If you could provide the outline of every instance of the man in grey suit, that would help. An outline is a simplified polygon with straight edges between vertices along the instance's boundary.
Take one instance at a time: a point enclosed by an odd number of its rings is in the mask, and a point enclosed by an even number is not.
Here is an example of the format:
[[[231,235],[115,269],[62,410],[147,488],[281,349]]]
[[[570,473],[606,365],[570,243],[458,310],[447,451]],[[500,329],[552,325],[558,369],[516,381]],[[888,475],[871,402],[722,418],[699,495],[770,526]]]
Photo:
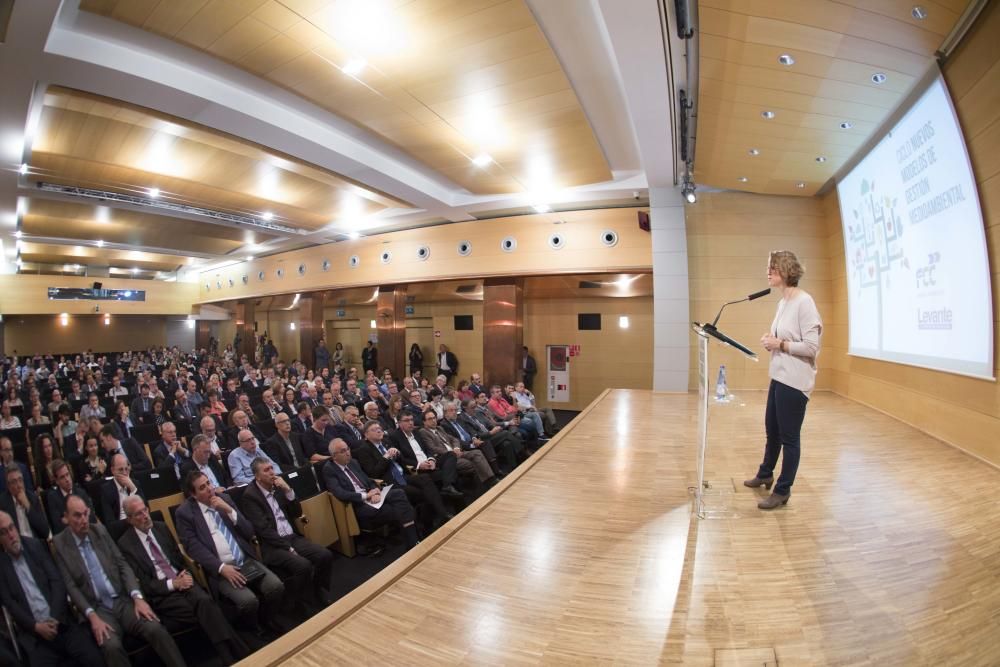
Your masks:
[[[148,642],[168,667],[183,666],[185,662],[176,644],[143,597],[135,575],[105,528],[99,524],[92,525],[89,521],[90,510],[80,497],[73,495],[67,499],[65,517],[68,528],[55,537],[54,542],[56,561],[65,583],[71,600],[89,621],[94,638],[102,649],[107,663],[115,667],[128,667],[130,662],[122,643],[123,632],[141,637]]]

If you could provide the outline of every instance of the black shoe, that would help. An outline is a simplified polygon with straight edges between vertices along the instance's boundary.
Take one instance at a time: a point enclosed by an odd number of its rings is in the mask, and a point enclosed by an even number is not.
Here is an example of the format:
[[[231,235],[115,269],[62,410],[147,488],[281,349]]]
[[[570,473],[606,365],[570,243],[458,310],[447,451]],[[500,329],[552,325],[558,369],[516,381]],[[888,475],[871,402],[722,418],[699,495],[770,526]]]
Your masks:
[[[366,547],[358,547],[356,554],[367,557],[376,557],[380,555],[384,552],[385,547],[379,543],[375,545]]]
[[[452,485],[449,485],[442,488],[441,493],[442,495],[452,497],[464,497],[464,494]]]

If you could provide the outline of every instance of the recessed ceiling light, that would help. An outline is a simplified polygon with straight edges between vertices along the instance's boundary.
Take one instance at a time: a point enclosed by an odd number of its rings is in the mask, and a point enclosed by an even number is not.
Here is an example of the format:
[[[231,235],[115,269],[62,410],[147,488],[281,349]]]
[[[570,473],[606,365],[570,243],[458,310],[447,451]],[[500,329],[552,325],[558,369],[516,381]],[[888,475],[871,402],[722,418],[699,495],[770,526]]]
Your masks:
[[[551,207],[547,204],[541,203],[543,204],[537,204],[533,205],[533,208],[536,213],[546,213],[551,211]]]
[[[71,271],[73,270],[71,265],[67,264],[65,265],[64,266],[64,271]]]
[[[360,237],[360,233],[355,231],[353,232],[348,233],[348,238],[353,239],[357,239]]]
[[[251,261],[254,259],[254,255],[249,255],[246,257],[246,261]]]
[[[96,241],[96,245],[98,248],[102,248],[104,245],[104,241],[102,240],[98,240]]]
[[[885,82],[887,78],[886,74],[882,72],[877,72],[872,75],[871,79],[873,83],[877,84],[881,84]]]
[[[348,62],[342,67],[342,71],[349,76],[356,77],[361,73],[367,64],[364,58],[355,57],[348,60]]]
[[[23,233],[21,230],[16,230],[14,233],[15,238],[19,239],[22,237]]]
[[[760,154],[760,153],[759,149],[754,148],[750,148],[752,149],[749,149],[748,154],[752,156],[756,156]]]
[[[484,167],[490,164],[494,159],[488,154],[484,152],[478,154],[471,160],[474,165],[478,167]]]
[[[139,272],[139,268],[137,267],[133,267],[131,270],[133,274],[137,274]]]
[[[785,66],[789,66],[794,65],[795,61],[794,57],[789,54],[785,53],[778,56],[778,62]]]
[[[924,20],[928,14],[927,10],[923,6],[917,5],[912,8],[911,13],[914,19],[920,20]]]
[[[22,176],[28,173],[28,167],[27,163],[22,163],[20,167],[19,172]]]
[[[742,183],[744,183],[748,182],[749,179],[747,177],[743,176],[739,177],[738,176],[737,180]]]
[[[765,119],[772,119],[775,117],[775,113],[772,111],[766,110],[761,113],[761,116]]]
[[[261,218],[266,221],[270,221],[274,218],[274,214],[270,211],[266,211],[261,214]]]
[[[158,198],[160,194],[160,190],[161,189],[153,187],[155,188],[150,188],[148,191],[148,196],[151,198]]]
[[[845,121],[840,123],[840,128],[846,130],[853,128],[853,123],[852,123],[848,121]]]
[[[821,163],[827,162],[827,158],[824,156],[819,156],[815,158],[816,162]]]
[[[800,182],[796,183],[796,188],[802,189],[806,187],[804,186],[807,185],[803,182]]]

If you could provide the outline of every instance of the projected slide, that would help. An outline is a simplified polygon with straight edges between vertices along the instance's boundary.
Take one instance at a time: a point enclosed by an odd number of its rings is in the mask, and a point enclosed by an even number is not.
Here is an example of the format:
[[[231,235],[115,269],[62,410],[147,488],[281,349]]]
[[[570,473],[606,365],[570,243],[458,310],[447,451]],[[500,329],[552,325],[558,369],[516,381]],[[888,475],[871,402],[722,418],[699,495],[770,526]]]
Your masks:
[[[845,245],[849,306],[849,354],[892,361],[987,378],[993,378],[993,322],[989,266],[983,222],[975,183],[961,131],[943,81],[939,76],[892,130],[838,185]]]

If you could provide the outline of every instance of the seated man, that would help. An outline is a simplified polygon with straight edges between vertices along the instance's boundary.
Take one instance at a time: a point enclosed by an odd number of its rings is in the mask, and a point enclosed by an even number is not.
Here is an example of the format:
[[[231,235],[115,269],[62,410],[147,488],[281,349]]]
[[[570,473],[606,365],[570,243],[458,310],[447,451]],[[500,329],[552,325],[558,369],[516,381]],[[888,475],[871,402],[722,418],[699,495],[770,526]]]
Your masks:
[[[81,420],[88,420],[92,417],[96,417],[100,419],[106,418],[106,412],[104,407],[99,404],[99,398],[97,393],[91,393],[88,397],[88,403],[81,407],[79,415]]]
[[[149,414],[152,410],[153,399],[150,395],[149,387],[146,383],[142,383],[139,387],[140,395],[133,400],[130,406],[130,413],[134,421],[138,422],[143,419],[145,415]]]
[[[223,455],[228,453],[228,446],[219,435],[220,431],[219,423],[216,418],[210,415],[204,415],[199,422],[199,433],[205,436],[208,440],[212,455],[221,463]]]
[[[182,464],[190,458],[190,452],[183,440],[176,436],[176,425],[171,422],[164,422],[160,427],[161,440],[151,446],[155,467],[161,470],[169,469],[180,479],[180,472]]]
[[[274,420],[278,414],[284,412],[283,408],[274,397],[273,391],[269,389],[262,392],[262,403],[256,406],[254,411],[258,421]]]
[[[59,533],[66,527],[63,521],[66,500],[69,496],[74,494],[81,497],[87,505],[90,512],[90,520],[93,524],[98,520],[88,493],[78,484],[74,483],[71,467],[67,462],[61,459],[57,459],[52,462],[51,467],[54,486],[46,492],[46,506],[49,522],[54,536]]]
[[[401,463],[401,455],[399,450],[392,446],[383,444],[384,431],[378,421],[369,421],[364,428],[365,442],[355,450],[352,455],[365,473],[371,478],[379,479],[396,484],[404,491],[410,504],[416,507],[420,505],[428,507],[432,515],[425,515],[425,525],[431,525],[451,519],[453,514],[446,509],[434,481],[430,476],[407,472]]]
[[[127,439],[119,442],[117,428],[112,424],[101,426],[98,431],[102,449],[102,455],[110,466],[112,455],[121,454],[126,457],[130,464],[131,468],[138,472],[144,472],[152,470],[152,465],[142,448],[134,439]]]
[[[118,546],[139,582],[140,588],[152,608],[163,621],[177,627],[199,625],[212,643],[218,655],[227,666],[247,655],[247,651],[211,596],[195,582],[191,574],[187,571],[180,550],[165,523],[153,521],[145,503],[140,496],[131,496],[125,500],[126,519],[130,527],[118,540]]]
[[[311,542],[300,534],[294,521],[303,514],[294,492],[282,478],[276,474],[272,463],[263,459],[255,459],[251,465],[255,481],[249,485],[242,496],[241,507],[254,528],[260,542],[262,559],[269,568],[284,575],[285,586],[291,600],[312,602],[317,610],[330,604],[330,575],[333,557],[329,550]]]
[[[19,631],[15,638],[31,666],[57,667],[67,664],[81,664],[87,667],[99,667],[105,664],[101,652],[87,628],[76,620],[68,605],[66,588],[46,544],[33,538],[20,536],[11,516],[0,511],[0,586],[0,603],[7,609]],[[0,655],[0,664],[17,664],[13,659],[5,663]]]
[[[36,494],[26,489],[22,472],[19,468],[10,466],[5,469],[6,491],[0,493],[0,509],[12,517],[20,535],[45,540],[49,537],[50,531],[40,499]]]
[[[253,481],[253,473],[251,467],[252,462],[258,458],[262,458],[274,464],[276,473],[281,475],[281,469],[266,453],[259,445],[258,441],[252,432],[247,429],[243,429],[238,432],[238,447],[229,454],[228,463],[234,485],[248,484]]]
[[[21,470],[24,483],[27,490],[34,491],[34,484],[28,467],[23,463],[14,460],[14,450],[12,442],[6,435],[0,438],[0,493],[6,489],[6,470],[15,468]]]
[[[208,479],[202,472],[192,472],[184,479],[184,488],[187,498],[176,511],[175,522],[178,535],[182,545],[191,559],[203,567],[211,588],[234,604],[243,623],[252,628],[258,628],[257,615],[261,607],[258,596],[263,599],[263,604],[269,624],[274,625],[274,613],[280,605],[284,594],[284,586],[279,578],[255,558],[251,542],[254,538],[253,528],[249,521],[237,512],[228,496],[215,495]]]
[[[182,389],[178,388],[174,393],[175,402],[170,411],[173,420],[178,421],[185,421],[189,423],[193,422],[198,416],[196,407],[189,402],[187,392]]]
[[[338,437],[344,440],[349,446],[353,450],[362,444],[364,439],[362,431],[362,424],[360,420],[360,413],[358,407],[354,405],[348,405],[344,410],[344,422],[337,424],[334,428],[334,437]]]
[[[468,399],[462,403],[462,412],[458,415],[457,420],[469,433],[482,440],[489,441],[493,446],[500,460],[502,460],[508,473],[514,469],[521,457],[524,450],[524,445],[519,435],[498,425],[487,410],[485,414],[477,412],[477,404],[475,399]]]
[[[429,477],[440,487],[443,495],[451,497],[462,497],[463,495],[454,485],[457,478],[457,457],[453,451],[445,451],[438,454],[425,450],[417,437],[413,415],[402,412],[399,417],[398,429],[389,436],[388,440],[400,453],[399,462],[404,466]]]
[[[113,479],[104,482],[101,488],[101,518],[106,523],[125,519],[124,501],[128,496],[138,495],[144,498],[142,491],[131,477],[131,466],[127,458],[121,454],[115,454],[111,459],[110,472]]]
[[[538,409],[536,404],[534,394],[526,388],[524,382],[519,382],[514,385],[510,394],[514,399],[515,405],[525,418],[531,418],[535,423],[539,434],[554,434],[557,424],[555,416],[551,408]]]
[[[439,426],[447,433],[457,439],[463,452],[475,449],[480,451],[486,459],[496,479],[502,479],[505,475],[498,465],[497,454],[491,442],[480,438],[466,430],[457,420],[457,407],[455,402],[448,402],[443,409],[444,415],[443,419],[439,420]]]
[[[304,452],[297,433],[292,432],[291,418],[286,414],[282,412],[275,417],[274,422],[276,433],[263,443],[264,450],[271,459],[287,470],[299,468],[313,461],[324,460],[328,457],[314,454],[310,457]]]
[[[418,436],[424,449],[436,454],[452,450],[458,458],[457,469],[460,474],[475,474],[479,482],[485,483],[487,487],[495,485],[497,481],[493,471],[482,452],[477,449],[462,450],[457,439],[453,437],[438,427],[437,415],[434,409],[429,408],[424,412],[423,419],[424,427],[418,432]]]
[[[232,426],[227,433],[227,437],[229,442],[227,449],[234,450],[239,447],[238,436],[240,430],[249,430],[254,437],[259,446],[265,439],[262,433],[256,425],[252,424],[246,412],[237,409],[230,414]]]
[[[55,559],[64,580],[70,599],[89,621],[94,638],[102,649],[109,665],[127,667],[130,662],[122,643],[123,633],[141,637],[148,643],[168,667],[186,665],[171,635],[161,624],[140,591],[137,579],[103,525],[90,523],[88,509],[84,501],[75,495],[67,499],[65,519],[69,527],[54,538]]]
[[[373,527],[388,523],[394,523],[401,526],[403,536],[408,548],[415,546],[419,541],[415,523],[415,513],[404,492],[397,488],[390,489],[383,500],[381,492],[371,481],[356,462],[352,461],[351,450],[343,440],[336,438],[331,441],[329,448],[331,459],[323,467],[324,486],[340,501],[352,503],[354,511],[360,525]]]
[[[492,396],[486,401],[480,401],[493,416],[505,426],[516,426],[522,435],[525,442],[532,442],[536,444],[540,434],[534,422],[520,419],[517,408],[503,397],[503,389],[498,385],[493,385],[490,390]]]
[[[227,470],[212,453],[211,442],[205,434],[198,434],[192,439],[191,452],[191,458],[185,461],[181,467],[181,479],[185,478],[191,471],[199,471],[206,475],[211,482],[213,493],[220,495],[224,493],[226,489],[232,486],[232,480]]]

